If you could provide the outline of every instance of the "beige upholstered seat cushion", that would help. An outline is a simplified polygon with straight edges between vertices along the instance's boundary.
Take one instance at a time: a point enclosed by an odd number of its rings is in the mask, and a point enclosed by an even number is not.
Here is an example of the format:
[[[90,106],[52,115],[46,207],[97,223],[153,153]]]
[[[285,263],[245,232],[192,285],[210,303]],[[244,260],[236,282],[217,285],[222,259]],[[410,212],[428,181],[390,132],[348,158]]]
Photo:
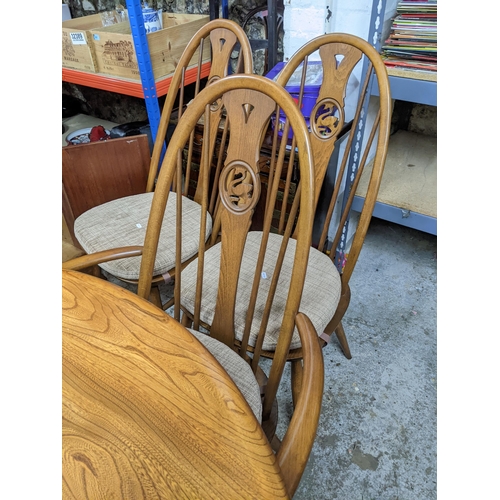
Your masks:
[[[300,310],[310,318],[318,334],[322,333],[335,312],[340,298],[341,288],[340,276],[330,257],[311,247]],[[247,239],[240,276],[235,316],[235,336],[240,341],[243,334],[245,317],[253,280],[262,232],[249,232]],[[266,336],[263,345],[264,350],[275,350],[287,298],[295,249],[295,240],[290,240],[280,276]],[[207,324],[212,324],[215,308],[219,275],[220,243],[208,250],[205,257],[205,268],[200,319]],[[260,316],[257,321],[254,317],[249,344],[254,345],[270,284],[282,237],[271,233],[263,269],[267,277],[262,279],[256,306],[255,317]],[[181,284],[181,303],[188,311],[193,312],[196,286],[197,261],[193,261],[182,271]],[[297,348],[301,346],[297,328],[292,337],[291,348]]]
[[[75,235],[82,247],[88,254],[104,250],[133,245],[143,245],[148,222],[153,193],[145,193],[118,199],[90,209],[76,219],[74,227]],[[172,269],[175,263],[175,215],[176,193],[170,192],[163,222],[154,269],[154,275],[161,275]],[[197,252],[199,247],[199,238],[201,205],[183,196],[182,201],[183,206],[182,251],[182,261],[187,260]],[[128,279],[138,279],[140,266],[140,256],[108,262],[100,265],[104,270],[119,278]],[[208,217],[207,223],[206,238],[211,234],[212,220]]]
[[[190,329],[188,329],[209,351],[217,360],[226,371],[245,398],[260,424],[262,420],[262,407],[260,389],[256,379],[248,363],[240,357],[237,353],[221,342],[203,333]]]

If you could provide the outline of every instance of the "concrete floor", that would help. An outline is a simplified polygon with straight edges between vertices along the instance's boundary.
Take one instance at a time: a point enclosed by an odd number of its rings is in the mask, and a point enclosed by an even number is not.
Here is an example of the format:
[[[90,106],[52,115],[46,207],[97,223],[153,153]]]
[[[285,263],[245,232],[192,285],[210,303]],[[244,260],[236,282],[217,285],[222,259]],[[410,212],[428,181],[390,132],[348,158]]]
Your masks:
[[[436,499],[437,433],[436,260],[437,243],[434,236],[373,218],[351,282],[352,299],[343,323],[352,353],[351,361],[344,357],[335,339],[323,350],[325,363],[325,392],[317,436],[307,467],[293,500],[429,500]],[[285,383],[279,393],[281,433],[291,412],[289,387]],[[289,380],[289,373],[285,373],[284,381]]]
[[[353,358],[349,361],[344,357],[335,337],[323,351],[325,363],[325,388],[322,411],[315,444],[294,500],[431,500],[436,498],[437,440],[437,415],[436,276],[437,242],[434,236],[373,218],[366,239],[350,284],[352,293],[351,302],[343,322]],[[279,413],[278,436],[282,438],[291,414],[290,372],[287,366],[279,394]]]

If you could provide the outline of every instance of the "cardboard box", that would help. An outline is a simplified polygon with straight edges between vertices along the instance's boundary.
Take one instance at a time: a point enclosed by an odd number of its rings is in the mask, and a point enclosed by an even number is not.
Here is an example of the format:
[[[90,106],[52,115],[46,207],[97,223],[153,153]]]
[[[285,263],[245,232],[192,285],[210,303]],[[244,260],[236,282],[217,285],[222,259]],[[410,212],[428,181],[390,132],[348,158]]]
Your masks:
[[[156,79],[172,74],[187,44],[195,33],[204,25],[209,22],[209,15],[183,14],[163,13],[163,29],[147,34],[148,45],[154,77]],[[120,23],[103,28],[90,29],[97,63],[97,72],[105,74],[140,81],[140,76],[135,49],[129,22]],[[203,60],[210,61],[210,43],[204,43]],[[198,50],[191,60],[190,65],[196,64],[198,60]]]
[[[110,11],[97,14],[72,19],[62,22],[62,66],[88,72],[97,72],[97,66],[92,37],[89,30],[93,28],[103,28],[111,22],[116,23],[122,22],[121,16],[114,11]]]

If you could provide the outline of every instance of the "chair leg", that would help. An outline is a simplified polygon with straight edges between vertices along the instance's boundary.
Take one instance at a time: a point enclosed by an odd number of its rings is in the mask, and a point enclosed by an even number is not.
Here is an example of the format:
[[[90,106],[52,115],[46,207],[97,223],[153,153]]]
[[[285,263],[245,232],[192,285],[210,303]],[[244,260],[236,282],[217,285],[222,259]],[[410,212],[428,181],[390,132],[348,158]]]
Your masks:
[[[291,380],[292,400],[294,408],[298,399],[301,389],[302,385],[303,369],[302,359],[295,359],[291,361]]]
[[[183,313],[181,317],[181,323],[184,327],[188,328],[192,328],[193,323],[192,321],[187,314]]]
[[[270,443],[273,450],[276,454],[278,452],[281,446],[281,440],[275,435],[274,435]]]
[[[163,308],[160,294],[159,287],[157,286],[152,286],[151,289],[149,297],[149,301],[161,309]]]
[[[340,344],[343,352],[345,356],[347,359],[351,359],[352,357],[350,350],[345,333],[342,323],[340,322],[335,330],[335,333]]]
[[[331,335],[334,331],[336,335],[342,350],[347,360],[352,358],[344,329],[341,322],[349,306],[351,294],[348,284],[343,284],[342,288],[342,292],[336,313],[326,328],[324,333]]]
[[[107,279],[105,275],[101,272],[101,268],[97,265],[95,265],[85,269],[79,271],[85,274],[88,274],[107,281]]]

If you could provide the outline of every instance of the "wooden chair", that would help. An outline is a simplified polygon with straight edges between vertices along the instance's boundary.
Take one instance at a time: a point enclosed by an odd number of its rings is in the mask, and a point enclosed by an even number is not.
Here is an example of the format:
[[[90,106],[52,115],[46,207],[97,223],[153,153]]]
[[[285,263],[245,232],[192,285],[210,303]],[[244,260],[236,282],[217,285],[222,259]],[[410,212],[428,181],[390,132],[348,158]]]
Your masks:
[[[167,135],[175,124],[175,120],[180,118],[191,96],[197,94],[203,85],[201,73],[203,63],[202,58],[206,45],[210,43],[211,63],[207,86],[227,75],[229,61],[235,46],[240,46],[238,69],[251,75],[253,68],[251,49],[246,35],[240,26],[230,20],[218,19],[206,24],[192,37],[178,63],[165,101],[153,150],[146,184],[142,193],[120,198],[93,208],[80,215],[74,222],[74,234],[80,246],[89,254],[131,245],[141,246],[143,243],[160,160]],[[200,195],[201,188],[193,194],[188,194],[190,184],[190,168],[186,172],[185,185],[178,189],[175,185],[165,215],[165,221],[175,219],[176,195],[185,207],[182,263],[193,257],[199,247]],[[164,231],[161,236],[156,264],[152,270],[154,278],[151,300],[157,305],[162,306],[158,285],[169,281],[175,258],[175,232]],[[109,274],[125,282],[137,284],[139,276],[140,258],[130,258],[103,262],[98,265]],[[191,166],[192,151],[194,144],[194,133],[191,138],[186,162]],[[210,235],[212,223],[210,216],[202,238],[203,242]],[[196,80],[189,88],[186,82],[188,72]],[[215,132],[210,140],[214,148],[216,136]]]
[[[207,244],[202,237],[195,259],[185,268],[194,269],[194,274],[182,271],[184,206],[176,197],[176,219],[168,222],[176,233],[176,255],[173,317],[179,321],[187,303],[194,299],[194,316],[183,315],[182,320],[219,361],[236,383],[257,415],[268,438],[278,452],[278,459],[284,468],[294,463],[287,474],[293,494],[304,469],[313,443],[320,411],[323,387],[322,353],[317,343],[317,335],[308,318],[298,312],[311,244],[314,196],[313,187],[313,158],[305,121],[290,95],[280,86],[265,77],[254,75],[232,75],[208,86],[194,98],[182,116],[170,141],[156,184],[143,247],[134,246],[83,257],[63,264],[63,268],[80,270],[89,265],[129,255],[142,255],[137,294],[145,299],[150,296],[160,232],[165,230],[164,213],[172,196],[171,185],[184,183],[183,161],[192,132],[202,119],[204,124],[199,177],[202,181],[200,234],[204,236],[209,214],[209,177],[213,168],[211,160],[213,149],[208,139],[215,116],[224,142],[220,147],[226,154],[219,178],[218,196],[214,214],[214,229]],[[262,231],[250,231],[253,215],[261,193],[262,179],[267,176],[260,168],[260,152],[272,115],[279,114],[280,108],[294,129],[296,146],[288,152],[297,158],[300,178],[290,217],[278,249],[267,245],[277,236],[272,233],[272,210],[265,213]],[[277,422],[277,393],[296,323],[304,350],[308,389],[303,391],[304,398],[281,445],[275,434]],[[274,337],[275,353],[268,375],[259,365],[261,348],[266,342],[268,317],[273,317],[272,333]],[[269,186],[266,197],[268,206],[278,203],[280,180],[270,168],[266,181]],[[213,290],[216,296],[210,322],[199,321],[205,298]],[[279,171],[287,155],[287,142],[283,140],[272,161]],[[257,286],[264,281],[265,294],[248,294],[248,282]],[[246,307],[241,307],[241,298],[240,289],[248,301]],[[251,367],[249,380],[241,364]],[[238,339],[242,344],[236,355],[234,345]],[[210,336],[201,327],[210,325]],[[221,108],[222,114],[214,113],[215,108]],[[251,353],[248,348],[250,337],[252,341]],[[295,240],[289,237],[295,230]],[[248,251],[249,241],[254,246]]]
[[[350,298],[349,281],[360,253],[371,218],[381,180],[387,152],[391,118],[391,102],[389,84],[386,69],[380,56],[370,44],[355,36],[344,34],[327,34],[308,42],[290,59],[276,79],[280,86],[285,86],[300,66],[309,69],[308,59],[311,54],[319,53],[323,75],[320,89],[309,119],[309,132],[315,171],[315,224],[321,223],[319,239],[310,250],[306,277],[301,292],[300,311],[308,316],[319,335],[319,341],[324,347],[328,342],[331,334],[335,332],[346,357],[352,358],[341,321],[347,309]],[[259,356],[274,358],[281,355],[276,349],[282,310],[265,309],[255,297],[263,292],[265,280],[253,281],[246,279],[246,287],[234,299],[238,317],[244,317],[248,296],[254,297],[249,314],[265,318],[269,325],[263,344],[258,344],[254,329],[248,340],[248,326],[241,326],[236,333],[236,347],[244,349],[255,350]],[[197,311],[198,301],[191,292],[181,294],[185,322],[199,318],[199,322],[209,331],[216,325],[214,315],[217,294],[209,278],[217,271],[218,259],[210,259],[207,254],[205,266],[212,270],[204,277],[202,311]],[[267,201],[262,211],[273,219],[273,233],[269,237],[269,252],[276,256],[283,240],[287,238],[287,219],[290,215],[284,205],[276,209],[273,198],[270,205]],[[357,224],[352,223],[347,227],[352,202],[358,182],[371,155],[373,167],[363,208]],[[293,334],[287,359],[292,363],[292,393],[295,402],[300,392],[303,352],[297,329]],[[289,155],[287,167],[282,171],[275,169],[275,176],[282,179],[282,199],[292,201],[295,171],[293,155]],[[370,103],[370,114],[365,107],[368,82],[372,77],[377,79],[381,98]],[[328,167],[335,149],[342,151],[333,179],[326,177]],[[303,105],[305,83],[309,81],[307,74],[298,69],[299,84],[298,105]],[[247,238],[246,249],[249,253],[257,251],[260,232],[251,232]],[[197,279],[194,263],[184,269],[184,281],[194,283]],[[360,85],[356,75],[361,75],[363,65],[367,68],[366,80]],[[293,262],[284,258],[282,274],[290,271]],[[286,120],[281,118],[282,135],[288,137]],[[346,98],[347,88],[357,87],[349,102]],[[288,142],[291,151],[296,143],[293,137]],[[326,213],[321,214],[321,203],[327,206]],[[354,234],[349,248],[346,239]],[[363,142],[359,138],[364,127],[365,131]],[[270,149],[275,149],[276,134]],[[251,262],[261,270],[256,260]],[[293,238],[299,234],[295,228]]]
[[[351,353],[341,321],[348,307],[350,299],[349,281],[362,248],[372,215],[384,169],[389,140],[392,108],[389,82],[385,65],[376,50],[365,40],[349,34],[333,33],[320,36],[307,43],[292,56],[276,79],[279,84],[287,85],[294,74],[300,74],[300,88],[299,103],[302,99],[308,78],[307,71],[314,66],[308,61],[311,55],[319,53],[323,76],[317,100],[310,117],[310,136],[315,166],[315,199],[317,229],[319,237],[312,254],[321,253],[329,256],[330,261],[324,272],[325,288],[321,291],[327,303],[318,304],[318,288],[307,287],[308,275],[305,288],[313,293],[302,295],[301,310],[308,314],[320,335],[322,345],[328,344],[331,334],[335,332],[346,358],[351,359]],[[363,207],[358,220],[350,223],[352,202],[360,179],[369,161],[373,165]],[[336,147],[341,151],[334,175],[330,180],[326,176],[329,163]],[[375,79],[380,90],[380,98],[366,102],[371,79]],[[365,75],[357,93],[357,99],[345,98],[350,86],[355,86],[358,78],[362,77],[364,71]],[[292,365],[292,373],[300,372],[300,347],[290,354],[295,361]],[[318,208],[322,200],[327,207],[326,214],[321,218]],[[346,124],[351,128],[342,142],[338,140]],[[295,392],[300,388],[300,375],[296,375]],[[321,319],[312,311],[319,307],[322,312]]]

